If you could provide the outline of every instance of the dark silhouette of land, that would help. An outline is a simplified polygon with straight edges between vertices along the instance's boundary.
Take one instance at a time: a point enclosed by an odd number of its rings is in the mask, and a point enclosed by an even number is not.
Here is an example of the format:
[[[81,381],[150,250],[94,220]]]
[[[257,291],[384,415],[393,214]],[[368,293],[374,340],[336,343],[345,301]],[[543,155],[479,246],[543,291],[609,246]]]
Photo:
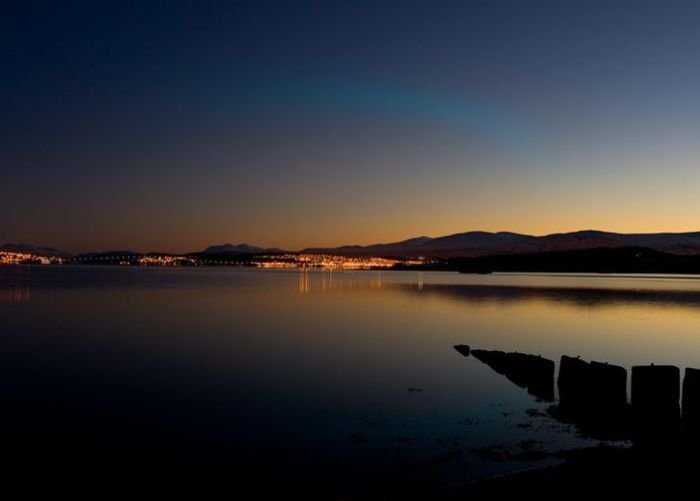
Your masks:
[[[700,232],[669,233],[626,234],[591,230],[537,236],[507,232],[498,232],[472,231],[433,238],[423,236],[402,241],[364,246],[352,245],[330,248],[307,248],[303,252],[319,252],[343,255],[392,256],[396,257],[407,256],[416,257],[421,256],[434,258],[475,257],[494,255],[529,254],[607,248],[639,247],[677,255],[700,255]]]
[[[0,252],[27,252],[39,256],[56,256],[80,258],[103,257],[134,254],[145,255],[197,256],[203,258],[226,260],[271,254],[297,254],[301,253],[328,254],[350,257],[381,257],[402,260],[424,258],[428,261],[423,268],[461,270],[470,272],[495,271],[584,271],[624,272],[631,270],[666,272],[675,269],[690,273],[700,272],[700,232],[630,234],[585,230],[537,236],[506,232],[471,231],[433,238],[423,236],[396,242],[367,245],[348,245],[337,247],[311,247],[299,250],[283,250],[279,248],[268,248],[243,243],[212,245],[200,251],[178,254],[163,252],[106,251],[86,253],[72,256],[68,253],[54,249],[23,244],[7,244],[0,246]]]
[[[677,255],[639,247],[625,247],[623,248],[604,248],[568,251],[521,254],[496,255],[470,258],[451,259],[446,262],[448,268],[455,269],[465,273],[515,272],[568,273],[647,273],[670,274],[700,274],[700,255]]]

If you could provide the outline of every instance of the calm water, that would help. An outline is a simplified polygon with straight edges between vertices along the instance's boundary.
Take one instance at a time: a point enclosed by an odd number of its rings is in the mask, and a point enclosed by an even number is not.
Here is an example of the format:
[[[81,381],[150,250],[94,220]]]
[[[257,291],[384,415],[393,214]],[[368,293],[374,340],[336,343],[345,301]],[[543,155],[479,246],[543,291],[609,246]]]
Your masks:
[[[598,443],[541,414],[550,403],[540,402],[479,361],[456,353],[452,345],[538,354],[556,361],[564,354],[629,366],[652,363],[700,367],[700,280],[690,277],[626,277],[502,275],[474,276],[449,273],[262,271],[236,268],[0,267],[1,360],[6,441],[25,464],[107,463],[128,465],[166,462],[231,465],[226,474],[248,479],[281,475],[294,485],[314,485],[335,496],[373,482],[425,481],[444,485],[472,480],[481,476],[551,463],[555,459],[524,454],[533,450],[546,452]]]

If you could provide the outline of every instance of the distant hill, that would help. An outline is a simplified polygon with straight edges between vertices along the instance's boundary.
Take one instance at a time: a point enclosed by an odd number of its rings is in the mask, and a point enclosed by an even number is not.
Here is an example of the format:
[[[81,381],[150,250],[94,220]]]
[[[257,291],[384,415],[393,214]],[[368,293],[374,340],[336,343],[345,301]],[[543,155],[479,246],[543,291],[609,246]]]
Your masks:
[[[521,254],[605,248],[641,247],[678,255],[693,255],[700,254],[700,232],[674,233],[627,234],[588,230],[573,232],[536,236],[506,232],[495,233],[479,231],[460,233],[436,238],[420,237],[393,243],[377,244],[365,246],[345,246],[333,248],[307,248],[304,252],[320,252],[343,255],[365,255],[403,257],[415,257],[419,256],[444,258],[457,257],[470,257],[506,254]]]
[[[12,252],[32,254],[32,255],[46,257],[71,257],[71,254],[57,249],[46,247],[39,247],[26,244],[18,244],[8,243],[0,246],[0,252]]]
[[[404,254],[421,248],[421,246],[435,239],[428,237],[418,237],[398,242],[386,244],[377,244],[366,246],[351,245],[334,248],[308,248],[301,251],[308,253],[328,253],[346,255],[371,255]]]
[[[200,253],[206,255],[229,254],[227,255],[236,254],[251,254],[274,253],[285,252],[280,249],[274,248],[264,248],[250,245],[245,243],[239,244],[229,244],[215,245],[208,247]]]
[[[347,256],[369,256],[402,258],[411,257],[422,257],[448,259],[452,258],[544,253],[596,249],[608,249],[638,247],[674,255],[685,256],[700,255],[700,232],[670,233],[642,233],[628,234],[589,230],[538,236],[508,232],[498,232],[472,231],[433,238],[423,236],[395,242],[366,245],[351,245],[329,248],[305,248],[300,253],[323,253]],[[242,258],[259,254],[279,254],[287,251],[276,248],[265,248],[244,243],[238,244],[227,243],[208,247],[202,251],[186,254],[192,256]],[[73,257],[68,253],[57,249],[23,244],[6,244],[0,247],[0,251],[23,252],[49,257]],[[112,250],[82,254],[78,257],[123,256],[142,254],[129,250]]]

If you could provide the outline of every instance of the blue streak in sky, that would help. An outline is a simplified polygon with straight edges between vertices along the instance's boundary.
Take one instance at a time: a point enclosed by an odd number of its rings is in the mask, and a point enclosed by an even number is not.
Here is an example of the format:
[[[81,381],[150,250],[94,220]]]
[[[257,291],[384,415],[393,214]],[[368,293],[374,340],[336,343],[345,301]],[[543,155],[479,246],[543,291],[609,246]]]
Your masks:
[[[254,95],[255,105],[271,105],[277,108],[292,107],[297,111],[307,112],[319,107],[335,109],[338,113],[347,112],[375,113],[383,116],[400,114],[409,119],[427,120],[446,123],[453,127],[463,128],[465,133],[474,134],[511,146],[522,145],[529,135],[514,119],[487,106],[441,95],[376,85],[328,81],[304,81],[258,87]]]

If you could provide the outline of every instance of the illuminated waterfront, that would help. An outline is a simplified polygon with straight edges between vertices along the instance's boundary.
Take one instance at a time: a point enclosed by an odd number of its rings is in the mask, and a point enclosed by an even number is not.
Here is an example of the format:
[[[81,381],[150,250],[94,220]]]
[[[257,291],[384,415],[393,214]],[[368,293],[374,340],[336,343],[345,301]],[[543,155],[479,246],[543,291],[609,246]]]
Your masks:
[[[22,252],[14,252],[0,251],[0,265],[12,265],[35,264],[47,265],[52,264],[64,264],[71,260],[67,258],[54,256],[45,256]]]
[[[280,255],[271,255],[258,257],[252,261],[255,266],[262,268],[311,268],[356,270],[389,269],[400,265],[407,266],[419,266],[425,264],[425,259],[397,259],[377,257],[351,257],[329,254],[284,254]]]
[[[31,264],[51,265],[56,264],[113,264],[125,266],[217,266],[252,266],[260,268],[280,269],[309,268],[355,270],[388,269],[400,266],[420,266],[430,262],[422,258],[402,259],[366,256],[352,257],[330,254],[318,254],[296,253],[256,255],[255,256],[215,255],[123,254],[102,254],[68,257],[44,256],[30,253],[12,252],[0,252],[0,264],[8,265]]]

